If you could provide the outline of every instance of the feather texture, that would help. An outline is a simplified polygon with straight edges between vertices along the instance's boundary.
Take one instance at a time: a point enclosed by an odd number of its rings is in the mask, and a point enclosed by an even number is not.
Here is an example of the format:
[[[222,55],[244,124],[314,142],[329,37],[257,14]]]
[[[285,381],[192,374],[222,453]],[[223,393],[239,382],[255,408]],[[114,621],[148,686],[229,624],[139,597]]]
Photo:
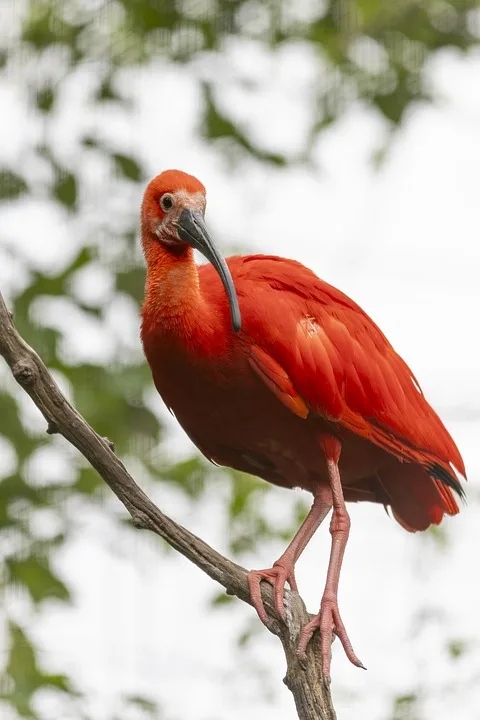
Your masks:
[[[409,530],[419,530],[441,521],[442,516],[459,512],[451,490],[464,494],[453,467],[463,476],[466,470],[456,445],[421,391],[417,380],[377,326],[356,303],[297,262],[273,256],[232,257],[227,260],[236,288],[242,317],[242,333],[232,332],[228,302],[220,278],[211,264],[200,265],[185,294],[183,275],[177,280],[176,267],[188,278],[196,271],[190,251],[183,257],[156,261],[147,278],[147,296],[143,311],[142,339],[158,390],[193,441],[207,457],[286,487],[297,485],[313,491],[318,482],[327,482],[316,439],[323,433],[338,434],[344,446],[340,462],[346,500],[355,501],[368,500],[390,505],[397,520]]]
[[[356,303],[297,262],[273,256],[231,257],[228,262],[238,293],[242,313],[244,334],[248,338],[250,364],[283,404],[301,417],[321,417],[366,439],[409,465],[406,474],[402,466],[382,483],[399,519],[403,512],[405,526],[422,526],[439,521],[440,507],[445,513],[454,514],[459,511],[448,485],[462,496],[463,492],[452,467],[465,476],[465,467],[456,445],[436,413],[426,400],[414,375],[377,326]],[[213,268],[203,265],[199,271],[204,296],[214,295],[212,284],[221,290]],[[410,518],[403,505],[413,504],[414,497],[432,507],[430,515]],[[433,479],[428,483],[417,483],[427,474]],[[415,471],[415,464],[419,465],[424,474]],[[398,475],[403,472],[404,480],[401,484]],[[412,487],[419,488],[411,494]]]

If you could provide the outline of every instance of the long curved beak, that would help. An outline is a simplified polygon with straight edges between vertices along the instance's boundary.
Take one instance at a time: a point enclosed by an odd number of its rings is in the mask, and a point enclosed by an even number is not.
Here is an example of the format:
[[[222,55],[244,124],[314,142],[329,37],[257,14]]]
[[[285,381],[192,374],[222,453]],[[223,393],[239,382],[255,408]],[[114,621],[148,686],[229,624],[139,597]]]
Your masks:
[[[206,259],[210,262],[217,271],[221,279],[227,295],[229,303],[232,323],[235,332],[239,332],[241,328],[241,318],[237,295],[231,274],[227,265],[224,259],[216,247],[207,230],[202,212],[185,208],[182,212],[176,224],[179,237],[183,240],[202,253]]]

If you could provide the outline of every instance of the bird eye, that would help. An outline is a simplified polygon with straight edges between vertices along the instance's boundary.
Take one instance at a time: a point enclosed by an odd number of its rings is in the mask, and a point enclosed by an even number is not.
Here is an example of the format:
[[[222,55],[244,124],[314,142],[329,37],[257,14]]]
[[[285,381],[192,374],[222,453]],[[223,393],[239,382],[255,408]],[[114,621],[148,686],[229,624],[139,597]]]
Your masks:
[[[174,200],[171,194],[165,194],[161,197],[160,202],[160,207],[165,211],[167,211],[173,207],[174,203]]]

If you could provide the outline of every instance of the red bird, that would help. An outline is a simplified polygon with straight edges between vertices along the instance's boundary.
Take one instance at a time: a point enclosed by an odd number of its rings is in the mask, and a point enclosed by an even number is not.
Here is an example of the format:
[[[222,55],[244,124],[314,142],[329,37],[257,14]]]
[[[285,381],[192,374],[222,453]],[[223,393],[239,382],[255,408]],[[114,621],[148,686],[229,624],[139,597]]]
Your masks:
[[[204,225],[205,187],[194,177],[176,170],[167,170],[150,182],[144,194],[141,215],[141,237],[147,265],[145,297],[142,312],[142,342],[157,390],[195,445],[210,461],[258,476],[280,487],[299,487],[313,493],[313,506],[288,548],[270,569],[249,572],[250,598],[264,624],[269,622],[259,593],[262,579],[273,584],[277,611],[284,619],[283,590],[286,582],[296,591],[294,565],[316,530],[332,508],[330,561],[319,613],[301,632],[298,651],[303,653],[316,627],[320,629],[323,676],[329,681],[332,637],[335,631],[352,663],[364,667],[354,653],[339,612],[337,598],[340,571],[351,524],[344,501],[370,501],[390,506],[394,517],[407,531],[423,530],[460,511],[451,491],[464,495],[453,468],[465,477],[465,468],[458,449],[436,413],[427,402],[413,374],[376,325],[356,303],[297,262],[274,256],[255,255],[231,257],[225,263]],[[192,249],[198,249],[212,264],[196,266]]]

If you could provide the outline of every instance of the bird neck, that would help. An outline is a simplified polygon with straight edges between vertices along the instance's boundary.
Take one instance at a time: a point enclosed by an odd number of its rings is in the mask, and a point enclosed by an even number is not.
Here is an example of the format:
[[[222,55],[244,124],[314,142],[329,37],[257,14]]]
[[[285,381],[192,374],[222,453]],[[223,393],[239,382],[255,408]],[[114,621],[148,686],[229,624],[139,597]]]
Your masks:
[[[156,242],[148,245],[145,249],[147,265],[147,271],[144,302],[142,312],[144,323],[166,332],[184,332],[198,324],[201,315],[206,309],[202,300],[197,268],[194,260],[192,248],[188,247],[173,251]]]

